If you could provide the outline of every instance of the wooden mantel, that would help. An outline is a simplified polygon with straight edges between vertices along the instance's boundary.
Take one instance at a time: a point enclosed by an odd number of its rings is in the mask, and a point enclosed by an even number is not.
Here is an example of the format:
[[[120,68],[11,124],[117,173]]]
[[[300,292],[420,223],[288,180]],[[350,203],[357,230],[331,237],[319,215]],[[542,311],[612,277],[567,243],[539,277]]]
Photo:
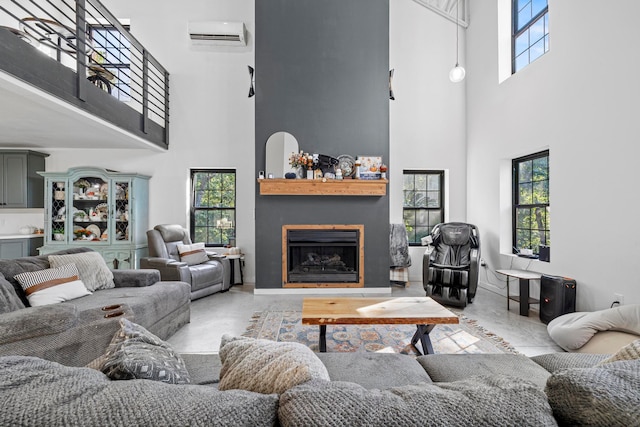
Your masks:
[[[382,196],[386,195],[388,179],[370,180],[349,179],[339,180],[328,179],[325,181],[319,179],[315,180],[303,179],[258,179],[261,195],[278,195],[301,196],[311,195],[330,196]]]

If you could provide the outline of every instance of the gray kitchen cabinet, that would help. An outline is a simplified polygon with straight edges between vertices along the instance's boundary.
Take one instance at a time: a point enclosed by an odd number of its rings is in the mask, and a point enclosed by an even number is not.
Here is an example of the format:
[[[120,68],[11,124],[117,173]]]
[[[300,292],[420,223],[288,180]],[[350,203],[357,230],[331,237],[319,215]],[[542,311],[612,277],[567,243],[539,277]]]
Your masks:
[[[44,208],[44,178],[37,173],[45,170],[45,159],[48,154],[27,150],[0,150],[0,208],[10,209],[19,208]]]
[[[0,239],[0,259],[14,259],[22,257],[37,255],[38,253],[37,249],[43,244],[43,237],[34,237],[32,238]]]

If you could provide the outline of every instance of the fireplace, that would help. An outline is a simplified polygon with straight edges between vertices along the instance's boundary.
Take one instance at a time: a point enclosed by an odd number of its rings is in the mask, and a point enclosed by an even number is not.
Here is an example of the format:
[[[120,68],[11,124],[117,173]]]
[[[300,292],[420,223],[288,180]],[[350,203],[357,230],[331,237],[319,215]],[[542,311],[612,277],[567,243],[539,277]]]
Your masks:
[[[364,225],[338,225],[283,225],[282,230],[282,275],[284,287],[364,287],[363,275],[364,261]]]

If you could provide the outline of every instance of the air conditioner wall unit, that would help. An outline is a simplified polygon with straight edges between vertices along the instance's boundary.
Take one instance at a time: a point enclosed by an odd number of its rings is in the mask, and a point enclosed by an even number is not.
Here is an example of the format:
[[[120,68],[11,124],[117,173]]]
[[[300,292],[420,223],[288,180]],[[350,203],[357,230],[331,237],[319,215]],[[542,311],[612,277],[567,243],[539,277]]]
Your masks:
[[[203,22],[189,22],[189,33],[194,45],[209,46],[246,46],[246,29],[243,22],[209,21]]]

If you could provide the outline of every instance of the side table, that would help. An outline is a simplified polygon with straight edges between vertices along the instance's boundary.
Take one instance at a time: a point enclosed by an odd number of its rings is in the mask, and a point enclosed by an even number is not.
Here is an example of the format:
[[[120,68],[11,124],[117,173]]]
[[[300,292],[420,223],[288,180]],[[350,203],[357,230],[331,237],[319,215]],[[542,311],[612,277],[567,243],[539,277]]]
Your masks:
[[[244,254],[236,254],[234,255],[226,255],[226,257],[229,261],[230,265],[230,277],[231,275],[230,285],[243,285],[243,270],[242,268],[244,264]]]
[[[538,304],[540,303],[539,299],[533,298],[530,297],[530,280],[540,280],[542,275],[539,273],[533,272],[526,270],[496,270],[496,272],[507,276],[507,308],[509,311],[509,304],[510,300],[518,301],[520,305],[520,316],[528,316],[529,310],[529,306],[532,304]],[[519,296],[511,296],[509,292],[510,277],[514,277],[519,279]]]

